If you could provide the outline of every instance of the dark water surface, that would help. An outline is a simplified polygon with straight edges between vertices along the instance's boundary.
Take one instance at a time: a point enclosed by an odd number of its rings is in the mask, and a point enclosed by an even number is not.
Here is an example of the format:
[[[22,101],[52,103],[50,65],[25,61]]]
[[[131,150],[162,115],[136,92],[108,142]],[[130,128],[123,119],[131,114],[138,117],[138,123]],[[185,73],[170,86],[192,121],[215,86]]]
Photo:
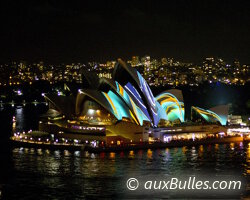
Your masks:
[[[150,175],[157,178],[169,175],[179,177],[186,175],[199,175],[203,174],[211,176],[222,175],[242,178],[242,180],[249,181],[250,167],[250,146],[247,144],[239,143],[207,145],[202,145],[195,147],[171,148],[155,150],[144,150],[114,153],[104,153],[96,154],[85,152],[56,151],[27,148],[13,148],[9,145],[8,141],[11,131],[11,124],[12,116],[15,115],[17,120],[17,129],[22,130],[36,129],[39,117],[38,116],[46,111],[46,106],[30,106],[14,108],[5,108],[0,111],[1,128],[0,145],[0,188],[1,194],[0,199],[74,199],[105,198],[109,199],[130,198],[145,198],[142,193],[138,196],[132,196],[135,194],[126,189],[126,182],[127,178],[132,177],[142,178]],[[148,195],[147,198],[167,198],[170,196],[166,193]],[[180,193],[180,197],[187,198],[185,196]],[[247,193],[241,196],[247,197]],[[207,198],[204,194],[201,198]]]

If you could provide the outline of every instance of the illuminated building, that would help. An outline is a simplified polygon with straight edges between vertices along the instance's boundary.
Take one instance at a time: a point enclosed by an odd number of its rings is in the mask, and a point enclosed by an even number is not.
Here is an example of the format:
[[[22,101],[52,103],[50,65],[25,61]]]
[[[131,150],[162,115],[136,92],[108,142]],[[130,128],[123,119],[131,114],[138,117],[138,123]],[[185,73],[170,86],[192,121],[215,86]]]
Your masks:
[[[150,65],[150,56],[147,55],[141,58],[141,62],[145,67],[149,67]]]
[[[229,115],[228,117],[228,121],[229,125],[239,125],[243,124],[242,117],[238,115]]]
[[[92,73],[88,70],[83,70],[82,77],[82,86],[78,91],[76,95],[62,96],[54,94],[45,94],[45,98],[49,105],[48,120],[44,123],[39,124],[41,131],[53,132],[55,134],[60,132],[59,136],[63,135],[69,137],[76,137],[80,140],[94,140],[102,142],[109,142],[120,144],[127,141],[140,142],[148,141],[149,135],[152,129],[159,127],[166,127],[170,124],[179,124],[185,122],[185,114],[183,96],[181,91],[176,89],[165,91],[160,94],[155,98],[149,86],[145,80],[137,70],[128,65],[119,58],[112,75],[112,79],[104,78],[98,78],[96,74]],[[214,113],[220,112],[224,109],[213,108],[210,112],[193,106],[192,110],[208,122],[219,122],[224,125],[224,118]]]
[[[138,65],[139,65],[140,61],[139,62],[139,57],[137,56],[133,56],[131,62],[131,66],[134,67]]]

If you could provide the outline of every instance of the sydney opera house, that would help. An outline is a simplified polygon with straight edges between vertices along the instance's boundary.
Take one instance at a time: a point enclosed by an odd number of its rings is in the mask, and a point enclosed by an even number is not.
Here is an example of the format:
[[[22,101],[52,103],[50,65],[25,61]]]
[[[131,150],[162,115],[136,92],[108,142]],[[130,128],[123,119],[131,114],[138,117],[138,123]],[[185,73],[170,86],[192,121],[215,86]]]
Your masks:
[[[174,132],[179,132],[180,135],[193,133],[202,134],[206,132],[200,128],[185,128],[185,112],[183,96],[181,90],[173,89],[165,91],[155,97],[147,83],[138,71],[125,63],[119,58],[114,69],[112,79],[99,78],[87,71],[82,72],[82,78],[83,82],[76,95],[60,96],[53,94],[46,94],[45,98],[49,105],[49,109],[45,119],[39,122],[39,130],[55,134],[59,137],[88,142],[93,141],[111,144],[146,142],[154,139],[163,140]],[[193,122],[200,122],[197,124],[213,124],[216,130],[226,124],[228,108],[227,106],[220,106],[207,110],[192,106],[191,113]]]

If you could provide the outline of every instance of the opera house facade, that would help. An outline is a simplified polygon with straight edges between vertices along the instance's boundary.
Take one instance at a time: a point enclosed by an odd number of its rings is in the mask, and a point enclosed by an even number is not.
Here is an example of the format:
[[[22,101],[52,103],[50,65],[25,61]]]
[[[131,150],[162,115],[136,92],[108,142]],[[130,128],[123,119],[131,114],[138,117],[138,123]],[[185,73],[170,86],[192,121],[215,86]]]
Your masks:
[[[75,95],[61,96],[54,94],[46,94],[45,98],[49,105],[49,109],[45,120],[40,121],[39,129],[68,139],[76,139],[82,141],[97,141],[102,143],[117,144],[132,142],[144,142],[148,141],[150,137],[153,137],[154,130],[164,129],[185,123],[185,112],[183,96],[181,90],[173,89],[165,91],[155,97],[152,92],[148,84],[138,71],[127,64],[119,58],[114,69],[112,79],[100,78],[87,71],[83,71],[82,76],[83,81],[82,86]],[[191,112],[193,121],[211,123],[221,125],[225,125],[228,107],[226,106],[222,107],[214,108],[210,110],[205,110],[198,107],[192,107]]]

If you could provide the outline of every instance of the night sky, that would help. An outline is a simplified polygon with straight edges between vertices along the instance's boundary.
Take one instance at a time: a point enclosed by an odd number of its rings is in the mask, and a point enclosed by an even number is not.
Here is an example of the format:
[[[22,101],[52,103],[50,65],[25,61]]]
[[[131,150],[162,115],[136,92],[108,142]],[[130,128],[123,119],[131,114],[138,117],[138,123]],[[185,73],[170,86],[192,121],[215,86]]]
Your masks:
[[[134,55],[143,56],[147,54],[155,58],[172,57],[184,61],[199,62],[202,58],[210,56],[219,56],[230,62],[235,59],[239,59],[243,63],[250,64],[250,1],[235,1],[223,0],[209,1],[173,0],[169,1],[149,0],[142,1],[138,0],[131,1],[115,0],[68,1],[64,3],[60,1],[50,1],[46,0],[40,1],[8,1],[0,2],[0,18],[1,22],[0,45],[0,62],[6,62],[11,60],[42,61],[53,63],[62,62],[77,62],[114,60],[119,57],[129,59]]]

